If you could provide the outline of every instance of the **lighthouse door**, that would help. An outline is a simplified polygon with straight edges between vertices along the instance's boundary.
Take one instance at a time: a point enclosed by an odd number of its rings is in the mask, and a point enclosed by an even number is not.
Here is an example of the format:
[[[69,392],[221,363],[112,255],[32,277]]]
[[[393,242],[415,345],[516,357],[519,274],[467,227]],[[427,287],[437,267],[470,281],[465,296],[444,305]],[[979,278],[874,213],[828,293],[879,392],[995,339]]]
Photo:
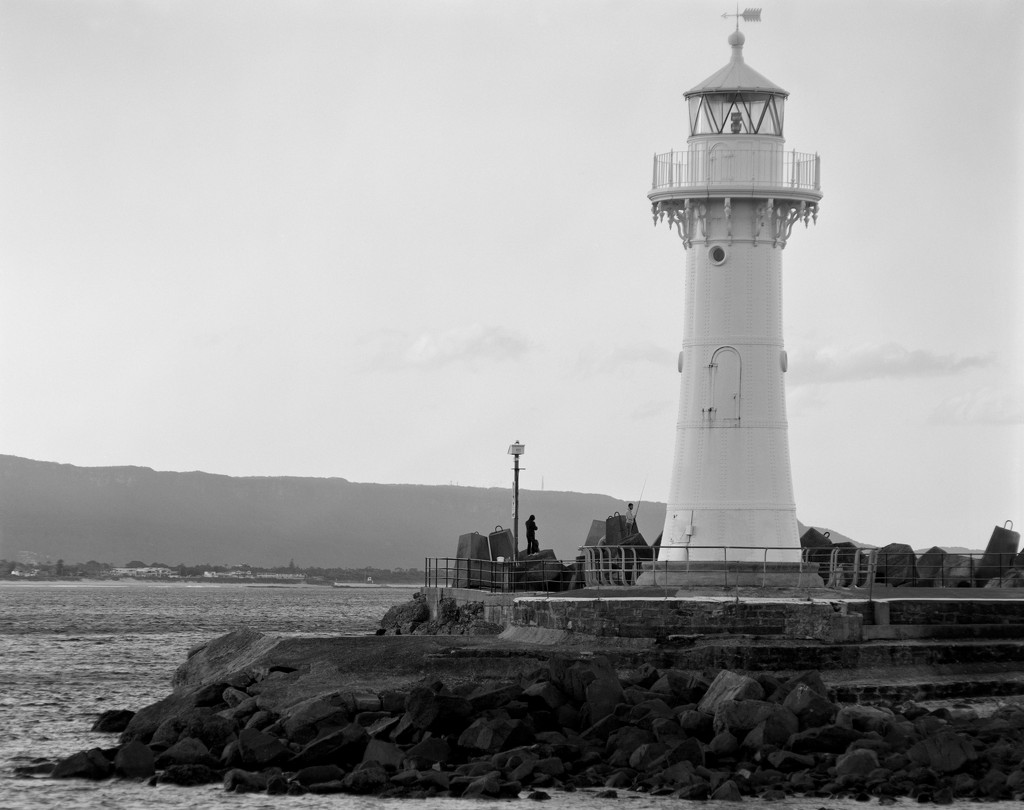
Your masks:
[[[722,347],[715,351],[710,365],[712,401],[709,410],[711,420],[721,427],[738,426],[740,419],[740,398],[741,360],[737,351],[731,347]]]

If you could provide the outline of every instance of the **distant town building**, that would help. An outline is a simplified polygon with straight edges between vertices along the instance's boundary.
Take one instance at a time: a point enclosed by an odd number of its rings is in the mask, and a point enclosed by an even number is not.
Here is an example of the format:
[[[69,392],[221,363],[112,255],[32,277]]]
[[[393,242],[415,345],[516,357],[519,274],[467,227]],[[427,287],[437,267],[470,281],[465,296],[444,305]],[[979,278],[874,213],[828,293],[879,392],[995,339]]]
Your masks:
[[[138,567],[112,568],[110,573],[115,576],[123,576],[152,579],[157,578],[168,578],[177,576],[172,568],[160,566],[154,567]]]

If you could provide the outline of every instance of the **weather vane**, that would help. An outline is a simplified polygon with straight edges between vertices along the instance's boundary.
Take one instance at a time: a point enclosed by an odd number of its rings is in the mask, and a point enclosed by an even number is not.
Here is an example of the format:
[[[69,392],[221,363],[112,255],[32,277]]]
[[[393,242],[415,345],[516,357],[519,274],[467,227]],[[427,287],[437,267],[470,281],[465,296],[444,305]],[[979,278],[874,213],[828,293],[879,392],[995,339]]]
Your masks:
[[[739,21],[741,18],[746,22],[761,22],[761,8],[746,8],[743,12],[739,12],[737,3],[737,9],[736,13],[724,13],[722,16],[727,19],[731,17],[735,17],[737,31],[739,27]]]

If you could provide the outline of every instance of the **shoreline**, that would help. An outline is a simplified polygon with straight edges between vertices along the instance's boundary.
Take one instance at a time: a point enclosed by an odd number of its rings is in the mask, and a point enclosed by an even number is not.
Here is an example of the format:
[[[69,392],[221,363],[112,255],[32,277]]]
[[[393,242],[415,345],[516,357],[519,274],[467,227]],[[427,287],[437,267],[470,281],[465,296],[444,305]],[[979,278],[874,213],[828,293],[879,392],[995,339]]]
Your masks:
[[[31,579],[16,577],[14,578],[0,578],[0,588],[7,587],[19,588],[32,586],[43,587],[131,587],[135,586],[159,588],[184,587],[267,587],[308,588],[323,589],[357,587],[361,589],[415,590],[423,588],[422,583],[376,583],[372,585],[363,584],[335,586],[330,582],[316,583],[299,582],[295,583],[269,581],[218,579],[147,579],[126,577],[105,579],[91,579],[85,578],[72,580],[67,578]]]

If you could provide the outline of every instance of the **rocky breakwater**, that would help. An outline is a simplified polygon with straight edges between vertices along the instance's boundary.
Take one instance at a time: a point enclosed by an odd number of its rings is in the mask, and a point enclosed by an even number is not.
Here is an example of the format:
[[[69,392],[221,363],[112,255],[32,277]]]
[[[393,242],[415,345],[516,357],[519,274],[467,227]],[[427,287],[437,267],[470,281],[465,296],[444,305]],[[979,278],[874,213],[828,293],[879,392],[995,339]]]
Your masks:
[[[532,658],[532,671],[486,679],[466,665],[444,683],[432,677],[408,680],[440,641],[421,637],[338,639],[330,652],[323,639],[282,641],[243,631],[216,640],[196,651],[178,673],[175,693],[129,718],[116,747],[79,752],[55,764],[53,777],[130,778],[178,784],[221,782],[228,791],[276,794],[345,793],[409,798],[435,796],[547,798],[549,790],[592,790],[609,798],[623,789],[690,799],[784,798],[791,795],[879,797],[883,802],[902,795],[940,803],[965,798],[1024,800],[1024,710],[1010,706],[983,718],[967,708],[930,710],[909,701],[895,705],[840,705],[832,700],[819,672],[806,672],[785,678],[725,670],[705,673],[640,665],[617,669],[609,657],[585,653],[574,658],[558,654]],[[467,639],[481,658],[498,658],[500,644]]]

